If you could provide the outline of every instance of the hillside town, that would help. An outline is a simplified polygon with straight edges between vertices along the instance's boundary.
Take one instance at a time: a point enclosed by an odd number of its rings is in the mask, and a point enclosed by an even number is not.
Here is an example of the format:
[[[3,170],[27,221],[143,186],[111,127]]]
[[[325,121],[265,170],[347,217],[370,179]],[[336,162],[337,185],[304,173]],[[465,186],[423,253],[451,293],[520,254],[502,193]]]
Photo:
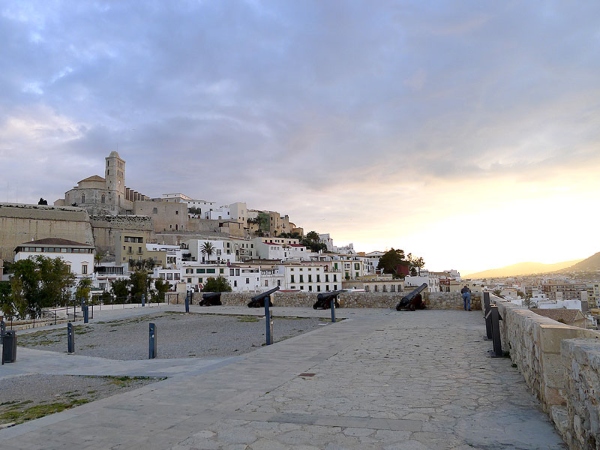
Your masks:
[[[182,193],[167,193],[158,198],[152,198],[126,186],[126,162],[114,150],[105,159],[105,176],[93,175],[81,180],[50,207],[42,197],[38,205],[0,204],[0,219],[3,231],[0,240],[0,257],[7,265],[36,256],[63,258],[77,280],[90,280],[92,297],[112,292],[115,281],[129,279],[134,271],[141,268],[147,270],[151,279],[163,281],[171,293],[180,294],[203,291],[209,279],[222,278],[233,292],[257,292],[277,287],[282,290],[316,293],[347,289],[377,293],[398,293],[425,283],[429,292],[458,292],[466,285],[475,293],[487,291],[566,323],[596,328],[600,314],[596,309],[600,292],[600,283],[592,276],[585,280],[577,280],[567,275],[552,275],[506,279],[463,280],[456,269],[437,272],[425,269],[425,260],[400,253],[406,260],[387,271],[380,263],[385,251],[359,252],[351,244],[337,247],[329,233],[306,232],[280,212],[249,209],[244,202],[222,205],[214,201],[194,199]],[[3,279],[8,280],[11,274],[4,274]]]

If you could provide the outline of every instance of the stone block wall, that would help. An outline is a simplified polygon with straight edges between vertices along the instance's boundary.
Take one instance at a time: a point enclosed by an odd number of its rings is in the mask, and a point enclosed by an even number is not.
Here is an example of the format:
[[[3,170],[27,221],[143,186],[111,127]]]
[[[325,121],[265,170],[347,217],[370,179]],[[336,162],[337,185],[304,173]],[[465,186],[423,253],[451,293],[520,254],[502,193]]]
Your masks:
[[[395,293],[351,292],[340,293],[341,307],[350,308],[385,308],[394,309],[407,292]],[[317,293],[310,293],[298,291],[277,291],[271,296],[271,300],[275,306],[298,307],[312,307],[317,299]],[[430,309],[450,309],[463,310],[463,303],[460,294],[454,293],[425,293],[424,300]],[[222,293],[221,298],[222,305],[235,306],[246,306],[255,293]],[[472,302],[472,309],[480,309],[480,299],[477,295]],[[202,293],[193,293],[193,304],[198,304],[202,297]]]
[[[567,420],[572,426],[567,430],[565,438],[571,449],[600,449],[600,340],[578,339],[562,340],[561,349],[565,370],[566,381],[565,396],[568,400],[567,407]]]
[[[582,446],[576,443],[578,439],[586,439],[591,432],[593,421],[590,417],[596,417],[596,424],[600,419],[598,412],[600,384],[597,377],[600,364],[598,356],[600,348],[600,333],[595,330],[590,330],[565,325],[526,309],[494,298],[501,316],[500,331],[503,351],[509,352],[511,358],[523,375],[526,382],[540,400],[544,411],[549,414],[558,430],[572,449],[600,448],[600,441],[597,447]],[[595,415],[589,412],[590,405],[595,405]],[[581,368],[585,368],[586,376],[583,380]],[[589,387],[582,390],[581,385]],[[591,375],[596,371],[596,376]]]
[[[12,204],[0,203],[0,244],[0,258],[9,261],[14,261],[14,251],[17,246],[29,241],[47,238],[60,238],[87,244],[94,245],[94,238],[87,211],[80,208],[70,207],[59,207],[40,205]]]

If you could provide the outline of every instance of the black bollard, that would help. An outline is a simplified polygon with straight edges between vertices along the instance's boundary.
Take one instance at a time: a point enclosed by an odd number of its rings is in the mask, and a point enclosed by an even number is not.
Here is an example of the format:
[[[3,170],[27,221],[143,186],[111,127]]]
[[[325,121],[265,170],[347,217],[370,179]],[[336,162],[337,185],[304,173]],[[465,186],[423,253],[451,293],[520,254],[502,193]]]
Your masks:
[[[492,357],[502,357],[503,355],[501,342],[500,329],[499,322],[501,319],[497,305],[490,305],[490,313],[492,326],[492,330],[493,352]]]
[[[69,322],[67,326],[68,342],[68,353],[74,353],[75,351],[74,335],[73,326],[71,322]]]
[[[190,292],[189,290],[185,298],[185,312],[188,313],[189,313],[190,297]]]
[[[490,310],[490,297],[489,292],[485,292],[483,293],[484,299],[484,313],[486,328],[486,336],[488,340],[492,340],[492,332],[491,315],[489,314]]]
[[[89,307],[86,305],[82,306],[82,307],[84,322],[85,324],[89,323]]]
[[[149,359],[153,359],[156,358],[157,352],[157,343],[156,326],[154,323],[150,323],[149,326]]]
[[[270,345],[273,344],[273,322],[272,322],[269,308],[270,300],[270,295],[264,298],[265,311],[266,329],[266,345]]]
[[[337,297],[338,296],[333,296],[330,301],[331,317],[331,322],[334,323],[336,322],[335,309],[335,305]]]
[[[144,307],[145,307],[145,296],[146,295],[142,294],[141,299],[141,306]]]

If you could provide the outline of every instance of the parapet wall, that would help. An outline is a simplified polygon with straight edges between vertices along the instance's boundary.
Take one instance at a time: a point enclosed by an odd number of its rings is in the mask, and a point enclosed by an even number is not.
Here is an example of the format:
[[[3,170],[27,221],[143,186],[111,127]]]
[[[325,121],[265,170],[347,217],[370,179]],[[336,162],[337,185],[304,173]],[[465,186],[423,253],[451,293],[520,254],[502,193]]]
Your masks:
[[[339,297],[342,308],[395,308],[402,298],[408,292],[390,293],[358,292],[342,292]],[[311,293],[299,291],[277,291],[271,297],[274,306],[297,307],[312,307],[317,299],[317,293]],[[460,294],[454,293],[425,293],[424,300],[429,309],[463,309],[463,303]],[[243,293],[231,292],[221,294],[221,301],[223,305],[234,306],[246,306],[256,293]],[[480,301],[476,294],[472,303],[472,309],[479,309]],[[202,293],[193,293],[193,303],[197,304],[202,298]],[[179,302],[184,300],[180,297]]]
[[[545,411],[549,414],[555,425],[571,449],[600,449],[600,335],[598,331],[569,326],[509,303],[496,300],[501,318],[500,327],[503,352],[509,352],[511,358],[523,375],[528,385],[540,400]]]

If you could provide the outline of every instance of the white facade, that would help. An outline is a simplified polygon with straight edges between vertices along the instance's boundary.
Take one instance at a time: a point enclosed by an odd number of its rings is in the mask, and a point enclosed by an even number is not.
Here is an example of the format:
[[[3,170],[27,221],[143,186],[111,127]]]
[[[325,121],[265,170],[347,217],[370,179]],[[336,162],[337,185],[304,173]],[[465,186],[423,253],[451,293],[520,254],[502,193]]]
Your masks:
[[[406,276],[404,279],[404,284],[406,292],[413,290],[417,287],[421,286],[424,282],[428,287],[428,292],[440,292],[440,287],[439,278],[435,277],[425,276]]]
[[[15,263],[20,260],[42,256],[50,258],[61,258],[69,267],[71,271],[78,279],[85,278],[92,278],[94,274],[94,260],[95,250],[93,246],[63,239],[51,238],[27,242],[17,247],[14,259]]]
[[[188,248],[193,260],[205,263],[209,263],[213,262],[220,263],[232,263],[236,262],[236,257],[231,240],[227,239],[221,239],[217,240],[209,239],[191,239],[184,242]],[[210,256],[202,252],[205,243],[210,243],[213,248],[213,252]]]
[[[285,264],[279,265],[277,269],[279,273],[283,275],[283,285],[282,289],[293,290],[298,290],[306,292],[324,292],[338,290],[342,289],[342,281],[343,279],[341,271],[330,271],[328,265],[313,263],[303,263],[299,264]]]
[[[147,251],[151,252],[155,252],[160,251],[166,252],[167,256],[166,255],[167,268],[176,268],[181,266],[182,260],[182,251],[179,245],[175,245],[157,244],[153,244],[145,243]]]

